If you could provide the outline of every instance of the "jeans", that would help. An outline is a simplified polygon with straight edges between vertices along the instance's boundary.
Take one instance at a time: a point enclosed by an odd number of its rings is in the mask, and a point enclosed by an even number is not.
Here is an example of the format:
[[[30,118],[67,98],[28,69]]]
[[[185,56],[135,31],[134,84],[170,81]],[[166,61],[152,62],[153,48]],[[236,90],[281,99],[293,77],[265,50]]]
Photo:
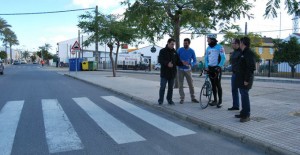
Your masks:
[[[164,97],[166,85],[168,83],[167,99],[168,103],[170,101],[172,101],[173,91],[174,82],[174,78],[168,79],[161,77],[160,86],[159,94],[159,98],[158,102],[161,103],[163,103],[164,99]]]
[[[241,99],[242,103],[242,109],[240,113],[240,115],[245,116],[250,116],[250,106],[249,93],[249,89],[240,88]]]
[[[192,71],[188,71],[178,70],[178,75],[179,85],[179,89],[180,99],[183,100],[184,100],[185,96],[184,90],[183,87],[184,81],[184,77],[186,77],[189,88],[190,93],[191,97],[191,99],[195,99],[194,91],[193,80],[192,75]]]
[[[233,73],[231,79],[231,89],[232,93],[233,105],[234,108],[239,108],[239,97],[238,88],[236,82],[236,74]]]

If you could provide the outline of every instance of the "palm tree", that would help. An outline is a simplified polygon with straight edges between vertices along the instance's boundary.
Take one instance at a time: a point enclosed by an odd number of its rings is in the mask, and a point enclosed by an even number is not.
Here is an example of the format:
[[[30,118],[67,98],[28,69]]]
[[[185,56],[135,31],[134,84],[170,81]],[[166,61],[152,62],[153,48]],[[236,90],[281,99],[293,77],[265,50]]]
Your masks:
[[[7,22],[3,19],[0,17],[0,35],[4,35],[3,34],[4,29],[11,27],[8,23],[7,25]]]
[[[3,35],[4,35],[4,39],[3,40],[4,44],[8,45],[6,44],[8,44],[10,48],[10,63],[12,63],[12,46],[17,45],[19,45],[19,40],[18,42],[16,34],[13,31],[8,28],[5,28]]]
[[[23,58],[26,60],[29,56],[29,52],[28,51],[24,51],[22,54]]]
[[[268,3],[267,3],[264,16],[267,17],[273,16],[271,17],[277,17],[277,9],[281,8],[280,7],[280,5],[281,1],[279,0],[268,0]],[[296,0],[285,0],[284,2],[285,6],[287,9],[288,14],[292,15],[293,14],[299,12],[299,2]]]

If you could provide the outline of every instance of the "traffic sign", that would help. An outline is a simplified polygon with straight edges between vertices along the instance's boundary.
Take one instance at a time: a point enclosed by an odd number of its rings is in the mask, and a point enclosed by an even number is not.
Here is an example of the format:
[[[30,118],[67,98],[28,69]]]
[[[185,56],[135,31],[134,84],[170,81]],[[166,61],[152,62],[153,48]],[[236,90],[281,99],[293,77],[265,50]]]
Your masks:
[[[75,54],[75,50],[72,50],[71,53],[73,56]]]
[[[79,45],[78,41],[75,41],[75,42],[72,47],[71,49],[74,50],[80,50],[80,43]]]

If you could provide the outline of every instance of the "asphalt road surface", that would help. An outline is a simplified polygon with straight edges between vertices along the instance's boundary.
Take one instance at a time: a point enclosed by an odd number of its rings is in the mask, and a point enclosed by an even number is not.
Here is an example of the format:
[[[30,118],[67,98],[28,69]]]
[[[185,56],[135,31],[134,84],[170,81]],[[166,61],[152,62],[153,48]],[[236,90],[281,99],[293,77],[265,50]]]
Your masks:
[[[38,65],[31,65],[21,65],[9,66],[5,68],[4,76],[0,76],[0,155],[33,155],[56,154],[64,155],[68,154],[77,155],[98,155],[103,154],[107,155],[111,154],[146,155],[156,154],[167,155],[190,155],[203,154],[208,155],[259,154],[264,154],[264,152],[255,148],[240,143],[233,139],[216,134],[191,123],[182,120],[133,101],[126,97],[118,95],[95,86],[58,74],[54,71],[48,71],[42,68]]]

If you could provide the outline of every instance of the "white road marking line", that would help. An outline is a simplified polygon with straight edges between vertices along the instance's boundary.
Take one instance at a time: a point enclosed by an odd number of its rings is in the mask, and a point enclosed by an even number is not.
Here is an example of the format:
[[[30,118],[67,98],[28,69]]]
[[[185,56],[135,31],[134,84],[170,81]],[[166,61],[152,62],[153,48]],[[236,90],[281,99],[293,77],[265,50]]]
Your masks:
[[[101,97],[108,101],[126,111],[141,119],[150,124],[169,134],[173,136],[181,136],[186,135],[195,134],[195,132],[191,130],[174,123],[164,118],[158,116],[154,114],[140,108],[134,105],[120,99],[113,96],[103,96]]]
[[[144,141],[145,139],[134,131],[121,122],[98,106],[86,97],[81,97],[83,98],[73,98],[74,101],[92,118],[114,141],[119,144],[129,143],[131,142]]]
[[[59,103],[56,99],[43,99],[42,102],[43,115],[44,119],[46,138],[50,154],[51,153],[55,153],[68,151],[77,150],[83,149],[83,145],[81,141],[73,127],[67,116],[63,110]]]
[[[11,102],[7,102],[0,112],[0,154],[3,155],[10,155],[11,153],[12,148],[18,124],[22,110],[24,103],[24,101],[9,101]]]

